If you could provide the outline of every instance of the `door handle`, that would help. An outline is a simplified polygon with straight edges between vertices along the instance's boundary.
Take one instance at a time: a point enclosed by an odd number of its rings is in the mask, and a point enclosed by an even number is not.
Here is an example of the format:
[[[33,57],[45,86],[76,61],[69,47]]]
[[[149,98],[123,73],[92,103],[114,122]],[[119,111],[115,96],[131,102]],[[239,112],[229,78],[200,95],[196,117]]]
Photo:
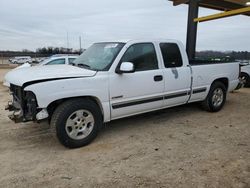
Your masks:
[[[163,76],[161,75],[156,75],[155,77],[154,75],[154,80],[155,82],[162,81],[163,80]]]

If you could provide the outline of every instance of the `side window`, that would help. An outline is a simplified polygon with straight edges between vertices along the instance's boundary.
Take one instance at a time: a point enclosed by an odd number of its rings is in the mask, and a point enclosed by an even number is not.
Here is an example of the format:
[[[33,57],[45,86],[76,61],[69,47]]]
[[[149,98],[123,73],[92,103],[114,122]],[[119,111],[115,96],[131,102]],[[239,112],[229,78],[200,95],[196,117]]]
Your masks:
[[[76,58],[70,58],[68,60],[70,65],[71,64],[72,64]]]
[[[52,65],[65,64],[65,59],[55,59],[57,60],[53,60],[47,63],[46,65]]]
[[[160,46],[161,51],[164,62],[165,67],[168,68],[177,67],[181,67],[183,65],[182,58],[180,51],[180,50],[177,44],[173,43],[161,43]]]
[[[135,67],[135,71],[144,71],[158,69],[158,63],[156,54],[154,46],[152,43],[140,43],[132,45],[127,49],[121,60],[121,62],[129,62],[133,63]]]

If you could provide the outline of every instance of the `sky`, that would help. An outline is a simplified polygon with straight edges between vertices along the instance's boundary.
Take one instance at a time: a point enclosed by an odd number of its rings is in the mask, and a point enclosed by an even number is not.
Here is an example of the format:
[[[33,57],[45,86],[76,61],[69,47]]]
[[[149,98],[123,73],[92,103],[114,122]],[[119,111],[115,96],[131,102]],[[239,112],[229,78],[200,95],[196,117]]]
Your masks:
[[[92,43],[100,41],[112,41],[126,39],[159,38],[176,39],[182,41],[185,46],[186,39],[187,17],[188,9],[187,5],[182,5],[175,7],[168,0],[21,0],[0,0],[0,50],[24,50],[22,49],[34,50],[40,47],[48,46],[59,47],[67,47],[67,32],[68,34],[69,48],[79,49],[79,35],[82,39],[82,48],[88,48]],[[236,16],[208,22],[200,23],[198,27],[198,31],[197,50],[217,50],[224,51],[239,50],[250,51],[250,17],[244,16]],[[205,16],[213,13],[217,13],[217,11],[201,8],[198,16]]]

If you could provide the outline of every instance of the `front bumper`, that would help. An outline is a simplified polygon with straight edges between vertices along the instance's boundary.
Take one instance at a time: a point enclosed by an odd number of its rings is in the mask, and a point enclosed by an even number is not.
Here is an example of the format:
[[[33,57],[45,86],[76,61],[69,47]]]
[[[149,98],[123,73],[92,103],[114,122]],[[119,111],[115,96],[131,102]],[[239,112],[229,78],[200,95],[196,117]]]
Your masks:
[[[25,103],[22,107],[21,102],[22,101],[18,100],[13,94],[13,101],[9,101],[7,105],[5,106],[5,110],[12,112],[8,117],[13,121],[16,123],[32,121],[36,121],[37,122],[41,120],[47,119],[49,116],[47,109],[41,109],[37,108],[37,104],[35,99],[34,96],[30,95],[28,96],[32,96],[27,100],[26,98]]]
[[[11,84],[10,85],[10,95],[12,95],[12,100],[8,102],[7,106],[4,108],[7,110],[11,112],[13,112],[9,116],[10,119],[17,123],[22,122],[32,121],[36,121],[36,115],[39,111],[37,103],[35,94],[33,92],[29,91],[24,91],[22,87]]]
[[[7,110],[13,113],[8,116],[11,120],[15,122],[15,123],[24,122],[26,121],[23,115],[23,111],[18,105],[11,101],[10,100],[5,108],[5,110]]]

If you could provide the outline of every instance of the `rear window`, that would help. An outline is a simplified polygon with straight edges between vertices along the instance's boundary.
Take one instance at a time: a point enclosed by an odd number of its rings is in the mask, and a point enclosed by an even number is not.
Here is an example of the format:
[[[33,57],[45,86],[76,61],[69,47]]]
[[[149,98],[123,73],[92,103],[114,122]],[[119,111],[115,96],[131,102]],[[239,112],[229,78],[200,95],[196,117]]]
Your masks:
[[[176,43],[161,43],[160,46],[161,51],[164,62],[164,64],[166,68],[181,67],[183,64],[182,58],[179,47],[178,46]]]

